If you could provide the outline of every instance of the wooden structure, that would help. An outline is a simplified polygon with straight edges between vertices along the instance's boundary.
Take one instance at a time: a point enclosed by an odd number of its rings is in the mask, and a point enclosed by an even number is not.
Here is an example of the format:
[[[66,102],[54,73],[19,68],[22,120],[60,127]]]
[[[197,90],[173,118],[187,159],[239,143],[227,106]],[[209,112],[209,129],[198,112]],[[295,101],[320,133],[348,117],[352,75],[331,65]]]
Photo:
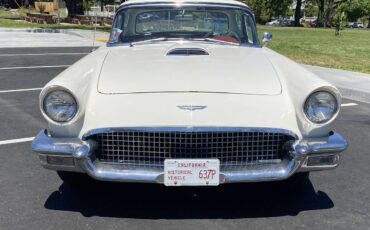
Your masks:
[[[26,13],[26,16],[24,18],[25,21],[37,23],[44,24],[55,24],[56,22],[56,21],[53,15],[46,14],[32,13]]]

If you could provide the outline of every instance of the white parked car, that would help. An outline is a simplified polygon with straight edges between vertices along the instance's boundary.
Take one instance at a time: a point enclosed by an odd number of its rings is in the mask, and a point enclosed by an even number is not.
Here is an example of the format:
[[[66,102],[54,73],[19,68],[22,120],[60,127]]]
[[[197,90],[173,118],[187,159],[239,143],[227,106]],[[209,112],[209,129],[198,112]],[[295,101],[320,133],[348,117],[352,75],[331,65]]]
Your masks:
[[[162,183],[168,186],[203,186],[227,183],[283,180],[292,177],[292,183],[306,181],[309,171],[331,169],[339,165],[339,153],[347,147],[346,139],[331,129],[331,124],[339,113],[341,97],[337,89],[287,58],[261,45],[257,35],[253,14],[250,8],[244,4],[233,0],[199,0],[195,1],[151,0],[132,0],[122,4],[116,12],[111,36],[107,45],[86,56],[48,83],[40,94],[40,108],[48,124],[48,129],[40,132],[33,142],[32,149],[38,153],[42,164],[45,168],[58,171],[59,176],[67,183],[81,184],[86,175],[98,180],[126,182]],[[266,32],[262,43],[271,41],[271,34]]]
[[[278,26],[282,24],[282,20],[276,19],[274,20],[273,20],[269,22],[266,23],[266,25],[274,26]]]
[[[364,27],[363,23],[359,22],[350,22],[347,27],[350,28],[364,28]]]

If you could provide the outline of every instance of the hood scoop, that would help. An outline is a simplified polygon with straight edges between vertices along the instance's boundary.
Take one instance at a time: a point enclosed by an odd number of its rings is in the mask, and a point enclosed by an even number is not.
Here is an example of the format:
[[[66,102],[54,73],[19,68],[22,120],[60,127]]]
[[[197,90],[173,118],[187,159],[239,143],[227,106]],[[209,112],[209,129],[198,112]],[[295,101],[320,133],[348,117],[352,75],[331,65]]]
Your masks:
[[[199,48],[177,48],[170,50],[167,54],[167,56],[191,56],[196,55],[194,56],[203,55],[209,55],[209,53],[203,49]]]

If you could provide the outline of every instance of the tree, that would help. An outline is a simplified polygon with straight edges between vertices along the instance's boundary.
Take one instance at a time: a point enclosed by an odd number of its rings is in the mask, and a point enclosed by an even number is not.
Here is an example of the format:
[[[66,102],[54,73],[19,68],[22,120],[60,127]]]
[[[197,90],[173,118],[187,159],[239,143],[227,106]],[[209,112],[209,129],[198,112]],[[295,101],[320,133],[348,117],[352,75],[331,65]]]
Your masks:
[[[345,12],[347,11],[348,7],[348,5],[346,4],[342,4],[337,7],[331,18],[331,26],[332,24],[335,28],[335,34],[336,36],[340,35],[340,31],[343,30],[345,24],[347,19],[346,16]]]
[[[302,4],[302,0],[297,0],[296,3],[295,11],[294,16],[295,20],[294,23],[296,27],[299,26],[300,26],[301,10]]]
[[[68,12],[68,16],[70,17],[74,17],[76,15],[82,15],[84,13],[83,6],[83,1],[81,0],[63,0],[65,1]]]
[[[265,7],[264,0],[242,0],[242,2],[243,2],[249,6],[253,11],[255,15],[256,21],[259,23],[263,23],[269,20],[270,19],[266,12]]]
[[[370,29],[370,0],[359,0],[361,6],[363,7],[364,11],[364,16],[367,17],[368,21],[368,26],[366,27]]]
[[[97,1],[95,0],[82,0],[83,9],[86,11],[90,10],[92,5]]]
[[[286,16],[289,10],[289,6],[293,3],[293,0],[241,0],[253,9],[257,22],[265,22],[269,20],[273,17],[277,18],[278,17],[282,17]]]
[[[348,4],[348,11],[347,9],[348,20],[354,22],[361,18],[367,18],[369,23],[368,26],[369,29],[370,27],[370,0],[350,0]]]
[[[349,21],[354,22],[358,20],[358,19],[363,17],[366,16],[366,9],[361,5],[359,1],[352,1],[349,5],[347,12],[347,16]]]
[[[327,6],[324,23],[324,27],[331,26],[332,18],[335,11],[338,7],[341,8],[342,12],[347,12],[348,6],[348,4],[347,4],[349,0],[327,0]]]
[[[293,0],[264,0],[265,4],[265,7],[270,17],[282,17],[286,16],[289,9],[289,7],[293,2]]]
[[[103,7],[106,5],[110,4],[114,4],[114,0],[100,0],[101,8],[102,12],[103,11]]]
[[[318,13],[317,26],[322,27],[324,24],[325,16],[324,18],[325,10],[325,0],[316,0],[316,1],[318,8]]]

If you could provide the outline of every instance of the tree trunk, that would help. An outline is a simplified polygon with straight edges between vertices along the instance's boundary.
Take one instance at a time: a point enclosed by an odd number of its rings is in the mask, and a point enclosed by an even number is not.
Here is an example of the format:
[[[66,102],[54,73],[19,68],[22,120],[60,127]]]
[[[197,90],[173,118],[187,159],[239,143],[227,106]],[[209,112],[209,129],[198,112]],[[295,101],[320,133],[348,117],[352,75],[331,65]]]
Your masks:
[[[319,8],[318,14],[317,25],[318,27],[322,27],[324,23],[325,5],[325,0],[318,0],[318,10]]]
[[[334,0],[328,0],[328,8],[326,14],[326,16],[324,22],[324,27],[330,26],[330,20],[333,14],[334,10]]]
[[[18,2],[17,0],[14,0],[14,2],[18,7],[19,9],[21,6]]]
[[[370,16],[369,14],[368,20],[368,24],[367,28],[369,28],[370,30]]]
[[[301,11],[302,1],[303,0],[297,0],[296,4],[295,13],[295,21],[294,23],[296,27],[300,26]]]
[[[68,17],[74,17],[76,15],[83,15],[84,13],[82,4],[82,0],[65,0],[67,11],[68,9]]]

